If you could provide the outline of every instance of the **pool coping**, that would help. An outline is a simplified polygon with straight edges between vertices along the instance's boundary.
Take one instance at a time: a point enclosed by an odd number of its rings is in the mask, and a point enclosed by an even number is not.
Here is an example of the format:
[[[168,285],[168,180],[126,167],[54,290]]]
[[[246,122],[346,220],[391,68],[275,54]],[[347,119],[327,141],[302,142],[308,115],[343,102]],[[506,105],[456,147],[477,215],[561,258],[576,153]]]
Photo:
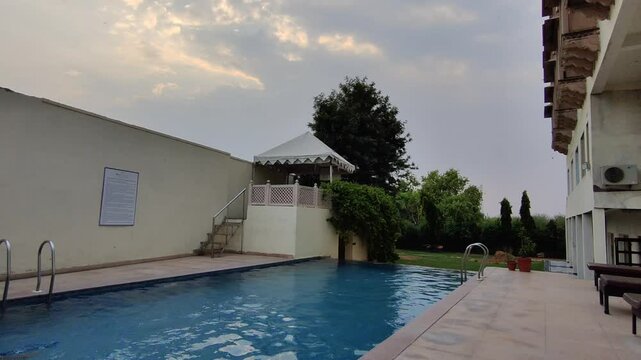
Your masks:
[[[56,292],[55,289],[51,296],[53,302],[75,296],[100,294],[107,292],[125,290],[145,286],[176,281],[184,281],[202,277],[239,272],[244,272],[252,270],[300,263],[315,260],[325,259],[327,257],[321,256],[308,257],[295,259],[285,259],[279,261],[213,270],[199,271],[187,274],[165,277],[153,278],[142,280],[90,287],[80,289],[66,290]],[[26,305],[41,304],[46,302],[48,295],[44,290],[43,293],[11,298],[7,300],[7,306]]]
[[[481,283],[476,277],[472,277],[445,297],[432,305],[425,311],[409,323],[394,333],[365,354],[359,360],[370,360],[393,359],[397,357],[440,319],[446,314],[475,288]]]

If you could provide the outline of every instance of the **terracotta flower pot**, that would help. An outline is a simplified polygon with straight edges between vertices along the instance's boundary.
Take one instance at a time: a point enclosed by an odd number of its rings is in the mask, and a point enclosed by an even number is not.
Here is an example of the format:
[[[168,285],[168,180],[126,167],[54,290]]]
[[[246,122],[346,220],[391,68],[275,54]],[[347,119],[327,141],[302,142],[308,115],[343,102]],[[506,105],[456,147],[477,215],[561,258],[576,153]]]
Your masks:
[[[513,260],[509,260],[508,262],[507,260],[507,266],[510,271],[515,271],[517,264],[517,262]]]
[[[531,267],[532,259],[528,257],[520,257],[517,259],[519,270],[519,271],[524,272],[529,272],[531,271]]]

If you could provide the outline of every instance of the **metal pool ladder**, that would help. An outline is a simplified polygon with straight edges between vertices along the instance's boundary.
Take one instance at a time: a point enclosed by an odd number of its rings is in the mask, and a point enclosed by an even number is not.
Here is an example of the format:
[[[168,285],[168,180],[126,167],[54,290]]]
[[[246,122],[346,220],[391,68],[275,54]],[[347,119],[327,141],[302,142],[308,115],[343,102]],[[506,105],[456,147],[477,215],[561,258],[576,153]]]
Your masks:
[[[55,247],[53,241],[47,240],[42,242],[38,250],[37,275],[37,285],[34,291],[36,294],[41,292],[40,288],[41,284],[41,256],[43,248],[48,243],[51,251],[51,276],[48,295],[47,298],[47,304],[51,304],[52,293],[54,284],[55,276]]]
[[[474,247],[478,247],[482,249],[483,253],[483,257],[477,274],[477,278],[480,282],[484,277],[484,270],[487,264],[487,260],[489,255],[489,249],[483,243],[477,242],[478,243],[473,243],[467,246],[461,261],[460,280],[462,285],[467,279],[467,273],[466,266],[467,260],[471,252]]]
[[[0,245],[5,244],[6,248],[6,274],[4,288],[1,306],[0,305],[1,310],[5,310],[8,293],[10,280],[11,262],[11,245],[9,241],[5,239],[0,239]]]

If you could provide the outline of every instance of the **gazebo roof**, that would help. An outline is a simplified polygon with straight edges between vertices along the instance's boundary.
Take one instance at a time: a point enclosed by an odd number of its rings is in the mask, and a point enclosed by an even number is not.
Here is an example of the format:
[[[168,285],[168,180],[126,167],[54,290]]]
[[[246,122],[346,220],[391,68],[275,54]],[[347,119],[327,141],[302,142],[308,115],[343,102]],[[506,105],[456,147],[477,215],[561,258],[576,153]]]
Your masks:
[[[254,163],[262,165],[291,165],[314,164],[329,164],[334,165],[347,172],[352,173],[356,167],[341,156],[315,136],[309,132],[303,134],[262,153],[254,157]]]

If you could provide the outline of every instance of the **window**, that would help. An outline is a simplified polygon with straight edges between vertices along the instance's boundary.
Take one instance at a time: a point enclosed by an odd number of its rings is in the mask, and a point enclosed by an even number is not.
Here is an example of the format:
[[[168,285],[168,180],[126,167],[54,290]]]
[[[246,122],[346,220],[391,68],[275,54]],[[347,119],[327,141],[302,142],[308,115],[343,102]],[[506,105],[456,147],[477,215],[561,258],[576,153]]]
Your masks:
[[[587,162],[585,158],[586,158],[585,143],[585,135],[584,133],[581,137],[580,142],[580,150],[581,155],[580,164],[581,174],[581,178],[585,176],[586,172],[586,166],[583,164]]]
[[[573,179],[574,175],[574,159],[572,159],[571,162],[570,167],[568,170],[569,180],[568,178],[569,184],[569,192],[572,192],[574,187],[574,183]]]
[[[585,133],[585,142],[586,140],[585,147],[584,156],[585,160],[584,160],[589,166],[590,162],[590,139],[589,134],[590,136],[589,129],[589,122],[586,126]]]
[[[579,149],[578,146],[575,150],[574,158],[573,160],[574,164],[575,184],[577,186],[580,181],[580,164],[579,153]]]

